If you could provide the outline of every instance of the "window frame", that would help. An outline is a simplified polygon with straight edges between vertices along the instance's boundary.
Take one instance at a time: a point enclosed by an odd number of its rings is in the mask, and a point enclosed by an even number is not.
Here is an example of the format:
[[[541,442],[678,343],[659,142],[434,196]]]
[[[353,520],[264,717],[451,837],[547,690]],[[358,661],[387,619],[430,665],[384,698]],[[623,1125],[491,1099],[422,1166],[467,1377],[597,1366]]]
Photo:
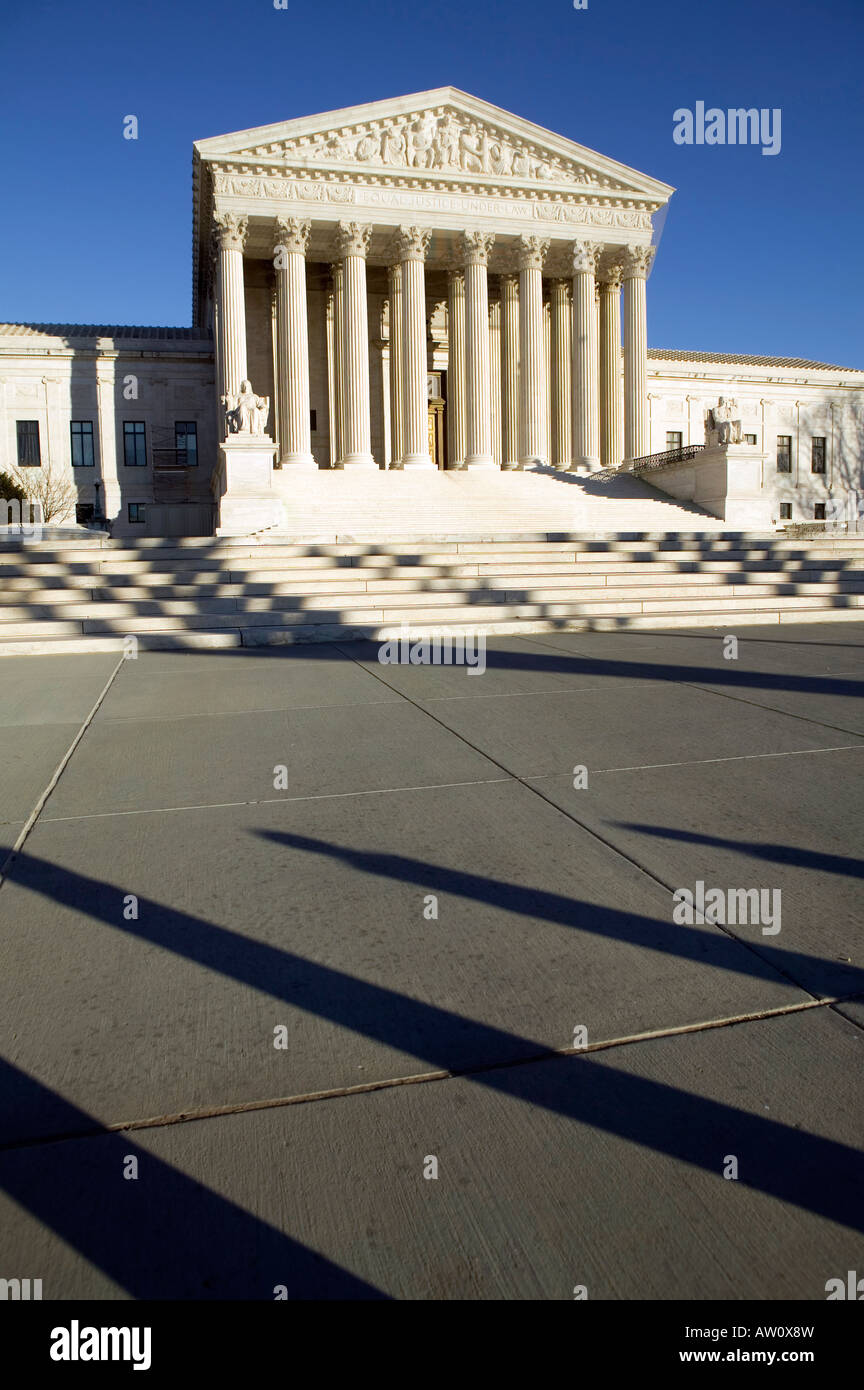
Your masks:
[[[811,451],[810,468],[811,474],[824,477],[827,473],[827,438],[823,436],[811,436]],[[817,466],[817,459],[821,453],[821,466]],[[818,444],[821,448],[817,449]]]
[[[90,420],[70,420],[70,452],[71,466],[75,468],[82,467],[82,468],[95,467],[95,441],[94,422]],[[90,460],[76,461],[75,455],[76,451],[76,439],[81,447],[81,452],[85,454],[84,441],[89,439]],[[89,434],[83,430],[84,425],[89,428]],[[79,427],[79,434],[75,433],[76,426]]]
[[[140,502],[127,502],[127,523],[131,525],[146,525],[146,512],[147,504]],[[141,513],[141,516],[132,516],[133,509]]]
[[[777,473],[792,474],[792,435],[776,435],[776,469]],[[781,440],[788,441],[788,449],[781,449]],[[788,463],[781,465],[781,453],[788,459]]]
[[[147,467],[147,459],[146,422],[138,420],[123,420],[124,467]],[[134,442],[134,452],[136,456],[134,461],[130,462],[130,442]],[[139,460],[139,453],[143,454],[143,458]],[[139,440],[141,446],[139,450]]]
[[[41,429],[39,420],[16,420],[16,447],[17,467],[42,467],[41,450]],[[26,448],[22,451],[22,443],[25,439],[31,441],[35,440],[35,460],[22,457],[22,453],[30,452]],[[35,427],[29,430],[25,427]]]
[[[185,421],[175,421],[174,426],[175,450],[177,456],[178,464],[181,460],[179,456],[184,455],[184,466],[191,467],[198,467],[198,448],[197,421],[183,420]],[[194,443],[194,460],[190,463],[188,444],[180,444],[181,428],[184,440],[193,439]]]
[[[683,430],[666,430],[666,451],[668,452],[681,449],[683,446]],[[670,443],[670,436],[674,436],[677,440],[677,443]]]

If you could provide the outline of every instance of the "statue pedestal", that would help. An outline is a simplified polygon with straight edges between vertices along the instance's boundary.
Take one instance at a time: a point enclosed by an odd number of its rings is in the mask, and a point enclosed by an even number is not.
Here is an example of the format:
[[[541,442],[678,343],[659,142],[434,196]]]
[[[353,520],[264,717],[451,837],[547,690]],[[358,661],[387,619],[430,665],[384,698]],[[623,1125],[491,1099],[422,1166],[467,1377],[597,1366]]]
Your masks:
[[[693,458],[672,463],[661,469],[635,470],[634,474],[676,499],[690,501],[724,521],[732,530],[763,532],[773,530],[771,494],[761,485],[766,457],[757,446],[748,444],[709,444]]]
[[[218,510],[216,536],[243,536],[262,529],[277,528],[283,524],[283,506],[273,488],[273,466],[277,446],[268,436],[235,434],[229,435],[219,447],[219,458],[213,481]]]

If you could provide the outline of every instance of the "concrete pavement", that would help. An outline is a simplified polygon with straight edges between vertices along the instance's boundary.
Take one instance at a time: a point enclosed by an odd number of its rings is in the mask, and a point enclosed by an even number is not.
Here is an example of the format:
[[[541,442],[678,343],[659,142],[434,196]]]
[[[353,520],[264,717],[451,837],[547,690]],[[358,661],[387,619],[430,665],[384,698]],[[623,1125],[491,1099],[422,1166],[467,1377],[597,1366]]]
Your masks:
[[[491,640],[482,677],[459,668],[382,666],[372,644],[215,652],[22,657],[0,663],[0,847],[11,847],[74,739],[82,736],[0,888],[0,1052],[5,1060],[0,1138],[0,1277],[42,1277],[45,1298],[273,1298],[277,1285],[294,1298],[569,1299],[584,1284],[590,1298],[823,1299],[825,1281],[861,1264],[864,975],[860,914],[864,637],[857,623],[741,629],[737,660],[724,658],[724,631],[535,635]],[[675,923],[673,893],[698,881],[724,888],[781,890],[783,927]],[[567,1055],[581,1026],[592,1052]]]

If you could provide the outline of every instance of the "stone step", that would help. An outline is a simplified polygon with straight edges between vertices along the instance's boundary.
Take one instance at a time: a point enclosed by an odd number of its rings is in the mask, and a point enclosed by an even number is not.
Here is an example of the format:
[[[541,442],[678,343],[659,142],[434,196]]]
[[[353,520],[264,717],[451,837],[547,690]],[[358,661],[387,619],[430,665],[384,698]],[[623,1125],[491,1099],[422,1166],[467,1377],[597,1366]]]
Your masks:
[[[734,626],[858,620],[864,616],[864,609],[827,606],[788,610],[774,606],[739,611],[725,603],[721,608],[669,613],[616,613],[527,618],[506,609],[496,611],[495,620],[482,625],[489,636],[568,631],[664,630],[679,627],[709,627],[724,631]],[[204,650],[346,640],[362,637],[378,640],[400,636],[399,623],[376,621],[368,611],[358,621],[322,622],[202,630],[198,628],[134,633],[141,650]],[[4,629],[0,635],[0,656],[124,651],[124,633],[46,634],[43,624],[34,632],[11,634]],[[410,616],[409,631],[418,635],[454,625],[451,614],[446,624],[440,616],[424,628],[416,613]]]
[[[231,616],[242,612],[256,613],[391,606],[410,608],[427,605],[432,594],[436,605],[464,605],[464,595],[469,592],[487,604],[529,602],[566,602],[602,604],[615,601],[636,602],[662,601],[668,606],[699,599],[714,604],[721,598],[739,598],[754,602],[773,597],[806,597],[825,601],[833,596],[858,595],[864,602],[864,586],[851,587],[835,584],[806,584],[746,585],[712,582],[651,585],[649,590],[642,584],[585,587],[572,581],[549,585],[535,584],[513,588],[511,581],[497,579],[479,586],[467,580],[452,586],[445,580],[416,586],[380,584],[364,589],[335,589],[331,592],[237,595],[209,598],[118,601],[103,603],[70,602],[54,606],[34,604],[24,606],[0,605],[0,628],[23,622],[141,620],[149,618],[193,618],[198,614]]]

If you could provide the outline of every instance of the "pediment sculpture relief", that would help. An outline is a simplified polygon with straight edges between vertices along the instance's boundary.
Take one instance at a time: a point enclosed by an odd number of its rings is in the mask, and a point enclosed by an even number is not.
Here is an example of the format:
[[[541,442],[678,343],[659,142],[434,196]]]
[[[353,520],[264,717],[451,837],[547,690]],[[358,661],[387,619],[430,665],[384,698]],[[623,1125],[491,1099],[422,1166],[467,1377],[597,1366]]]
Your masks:
[[[270,398],[256,395],[247,379],[241,383],[239,393],[223,395],[221,399],[226,409],[226,417],[227,433],[260,436],[265,434],[270,408]]]
[[[583,168],[528,144],[524,146],[485,124],[447,111],[441,114],[429,112],[381,120],[319,135],[300,137],[250,151],[250,155],[277,154],[289,161],[306,162],[329,161],[405,169],[451,171],[475,175],[585,184],[593,183],[591,174]]]

